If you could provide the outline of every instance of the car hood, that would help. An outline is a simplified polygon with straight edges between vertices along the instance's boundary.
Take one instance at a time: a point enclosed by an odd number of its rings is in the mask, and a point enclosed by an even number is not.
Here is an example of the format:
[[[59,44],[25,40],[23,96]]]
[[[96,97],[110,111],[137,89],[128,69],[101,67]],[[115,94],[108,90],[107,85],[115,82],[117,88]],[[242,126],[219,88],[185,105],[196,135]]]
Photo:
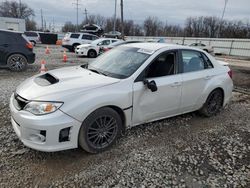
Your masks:
[[[75,66],[73,67],[63,68],[50,71],[44,74],[40,74],[32,77],[28,79],[16,88],[16,93],[22,97],[28,100],[56,101],[62,101],[65,97],[69,98],[82,93],[98,88],[113,84],[119,82],[120,80],[95,73],[85,69],[80,66]]]
[[[83,44],[76,47],[79,48],[87,48],[93,45],[89,44]]]

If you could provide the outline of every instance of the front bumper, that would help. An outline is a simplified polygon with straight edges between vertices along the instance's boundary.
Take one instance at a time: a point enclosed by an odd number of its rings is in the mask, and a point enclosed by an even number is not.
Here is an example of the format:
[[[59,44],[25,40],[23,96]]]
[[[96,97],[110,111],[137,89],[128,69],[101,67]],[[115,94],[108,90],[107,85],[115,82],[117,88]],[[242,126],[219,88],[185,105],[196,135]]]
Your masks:
[[[41,116],[37,116],[23,110],[19,111],[14,107],[13,101],[14,95],[12,95],[10,101],[11,121],[13,128],[17,135],[23,143],[25,145],[36,150],[47,152],[52,152],[76,148],[78,147],[78,136],[79,130],[81,126],[81,122],[78,121],[59,110],[53,113]],[[68,130],[68,140],[61,141],[59,137],[62,133],[63,130]]]
[[[83,56],[87,56],[88,54],[88,49],[76,49],[75,52],[76,55]]]

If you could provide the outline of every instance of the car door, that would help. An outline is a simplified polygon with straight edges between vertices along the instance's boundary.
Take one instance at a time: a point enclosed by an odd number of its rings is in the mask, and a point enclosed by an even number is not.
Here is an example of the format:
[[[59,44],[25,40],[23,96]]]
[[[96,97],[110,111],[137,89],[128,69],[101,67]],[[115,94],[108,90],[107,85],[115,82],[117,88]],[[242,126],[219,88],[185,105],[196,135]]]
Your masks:
[[[182,67],[182,89],[181,112],[183,113],[191,111],[196,110],[197,106],[203,105],[198,103],[200,97],[203,93],[206,87],[207,83],[212,77],[212,76],[210,72],[210,68],[213,68],[212,64],[208,64],[206,59],[204,58],[204,54],[201,52],[193,50],[181,50],[180,52],[181,58],[180,56]]]
[[[133,125],[135,125],[159,119],[177,114],[179,110],[181,97],[181,91],[182,83],[181,76],[178,72],[178,60],[177,51],[173,51],[169,52],[165,52],[159,55],[141,74],[135,81],[133,87]],[[157,91],[153,92],[148,88],[146,82],[150,82],[154,81],[157,87]]]
[[[6,58],[6,52],[7,54],[6,49],[8,48],[8,44],[6,44],[6,39],[5,41],[6,35],[5,37],[4,33],[0,32],[0,65],[3,64],[7,63],[5,62]]]
[[[92,41],[92,36],[83,34],[82,37],[82,44],[90,44]]]

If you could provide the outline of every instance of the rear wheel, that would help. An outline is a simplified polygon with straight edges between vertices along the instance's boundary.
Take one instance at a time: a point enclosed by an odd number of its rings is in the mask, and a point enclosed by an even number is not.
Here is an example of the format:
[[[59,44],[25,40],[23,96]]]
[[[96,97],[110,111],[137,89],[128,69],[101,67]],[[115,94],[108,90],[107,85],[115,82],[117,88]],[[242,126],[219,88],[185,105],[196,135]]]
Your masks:
[[[22,71],[26,70],[27,68],[27,63],[28,65],[27,59],[26,57],[20,54],[12,54],[7,60],[7,65],[10,70],[19,72]]]
[[[223,103],[223,92],[219,89],[215,89],[217,90],[212,91],[209,95],[205,103],[202,108],[199,112],[203,115],[207,117],[210,117],[217,114],[222,109]]]
[[[92,153],[96,153],[101,152],[105,150],[111,146],[121,134],[122,126],[122,122],[120,117],[118,113],[112,109],[107,107],[97,110],[89,115],[83,123],[80,130],[78,141],[79,139],[79,144],[82,148],[88,152]]]
[[[94,58],[97,57],[97,54],[95,50],[90,50],[88,53],[88,57],[90,58]]]

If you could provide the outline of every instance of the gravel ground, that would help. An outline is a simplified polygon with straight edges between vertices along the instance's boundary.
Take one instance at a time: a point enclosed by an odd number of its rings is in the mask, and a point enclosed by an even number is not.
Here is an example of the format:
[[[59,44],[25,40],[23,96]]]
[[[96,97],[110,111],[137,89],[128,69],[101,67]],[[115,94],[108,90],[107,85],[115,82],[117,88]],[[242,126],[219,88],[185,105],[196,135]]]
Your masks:
[[[0,127],[0,187],[93,187],[191,187],[250,187],[250,96],[238,93],[234,93],[233,101],[217,116],[210,118],[204,118],[192,113],[144,125],[138,126],[127,131],[125,135],[109,151],[94,155],[89,154],[79,149],[52,153],[39,152],[25,147],[19,140],[13,131],[10,121],[10,113],[8,107],[8,101],[11,94],[22,81],[38,72],[42,56],[47,62],[48,69],[85,63],[90,60],[86,58],[76,58],[73,54],[69,54],[69,63],[62,63],[62,48],[51,46],[52,55],[44,55],[45,46],[40,46],[35,49],[38,55],[35,65],[30,66],[27,72],[15,73],[0,69]],[[249,81],[249,73],[242,76],[239,70],[238,79],[247,76]],[[250,89],[249,85],[245,85],[246,89]],[[233,69],[238,68],[234,65]]]

